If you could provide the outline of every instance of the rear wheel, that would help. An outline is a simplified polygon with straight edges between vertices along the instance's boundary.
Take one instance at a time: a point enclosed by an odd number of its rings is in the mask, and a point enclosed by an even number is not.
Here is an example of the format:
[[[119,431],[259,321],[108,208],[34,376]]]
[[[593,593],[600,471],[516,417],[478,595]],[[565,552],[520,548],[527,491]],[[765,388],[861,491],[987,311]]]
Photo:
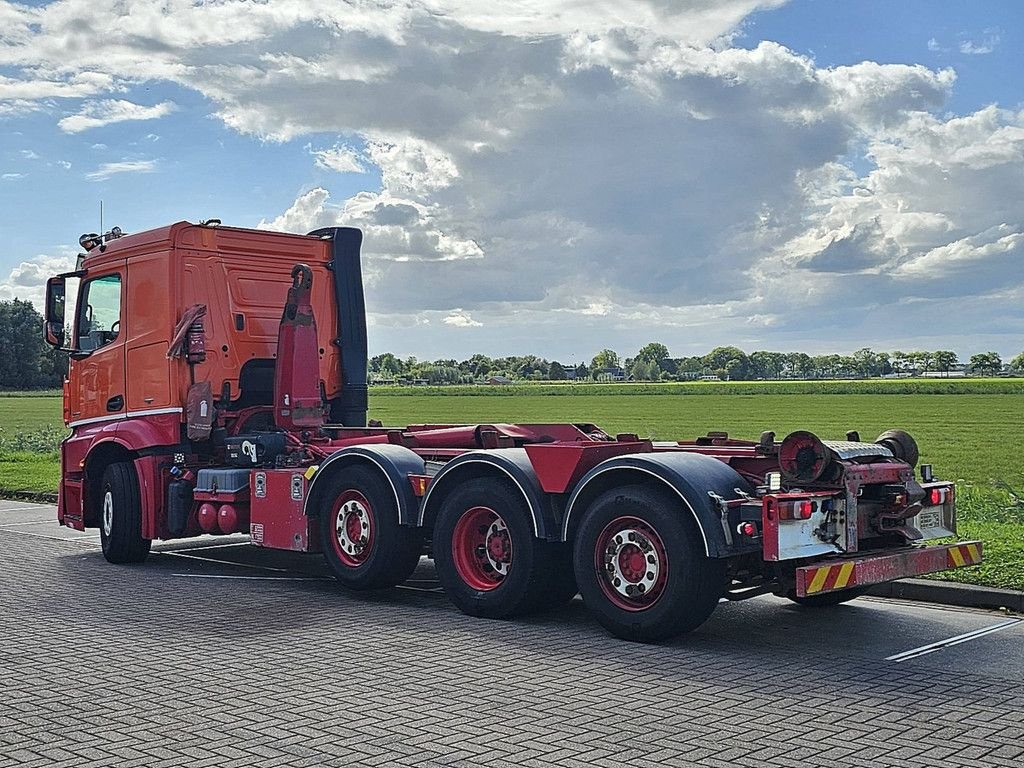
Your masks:
[[[620,638],[643,642],[651,642],[694,630],[711,615],[724,588],[725,562],[706,557],[697,528],[676,500],[659,490],[640,486],[626,486],[603,493],[587,509],[575,538],[574,561],[577,583],[586,604],[605,628]]]
[[[450,600],[463,612],[470,615],[502,619],[524,614],[548,605],[560,562],[558,545],[535,539],[530,511],[521,493],[509,483],[494,478],[478,478],[459,485],[444,501],[438,513],[433,536],[435,562],[438,577]],[[560,596],[568,589],[562,580]]]
[[[346,587],[362,590],[392,587],[408,579],[417,566],[422,548],[422,535],[419,529],[401,526],[394,494],[387,482],[371,469],[357,466],[341,471],[330,480],[323,496],[320,514],[321,546],[326,561],[335,577]]]
[[[847,589],[802,597],[797,597],[794,591],[786,595],[789,600],[801,606],[811,608],[830,607],[839,605],[867,594],[871,587],[861,586]]]
[[[100,486],[100,532],[102,552],[108,562],[116,564],[141,563],[147,558],[152,543],[141,536],[141,501],[137,475],[131,461],[110,464],[105,471]]]

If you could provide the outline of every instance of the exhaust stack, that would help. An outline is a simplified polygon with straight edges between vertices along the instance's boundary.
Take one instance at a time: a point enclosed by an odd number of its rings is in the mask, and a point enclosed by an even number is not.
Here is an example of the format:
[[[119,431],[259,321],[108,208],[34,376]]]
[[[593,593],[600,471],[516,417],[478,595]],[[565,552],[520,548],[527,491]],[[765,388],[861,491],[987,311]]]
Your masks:
[[[345,426],[361,427],[366,425],[368,405],[367,382],[367,338],[365,302],[361,275],[360,252],[362,233],[359,229],[347,227],[334,227],[314,230],[308,235],[331,240],[332,257],[331,266],[334,276],[337,313],[337,343],[341,351],[342,392],[330,402],[330,422]]]

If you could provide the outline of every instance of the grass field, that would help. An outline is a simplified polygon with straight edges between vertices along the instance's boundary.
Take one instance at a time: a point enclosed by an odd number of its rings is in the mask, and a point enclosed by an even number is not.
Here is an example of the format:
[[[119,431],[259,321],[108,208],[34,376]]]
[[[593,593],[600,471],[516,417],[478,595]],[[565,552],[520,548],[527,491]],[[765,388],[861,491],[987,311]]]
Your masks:
[[[894,426],[911,431],[921,447],[921,461],[934,464],[937,476],[959,481],[960,536],[984,540],[987,552],[984,566],[951,573],[956,579],[1024,590],[1024,508],[1006,488],[1024,489],[1024,464],[1018,442],[1024,421],[1024,387],[1019,380],[938,381],[950,387],[932,395],[909,391],[910,382],[880,382],[874,394],[831,390],[832,385],[865,385],[873,382],[826,382],[806,391],[791,392],[794,382],[737,382],[626,386],[592,385],[544,385],[510,388],[478,388],[457,394],[451,390],[372,389],[371,416],[387,424],[590,421],[612,432],[633,432],[658,439],[693,438],[713,429],[755,439],[762,430],[773,429],[780,437],[797,428],[808,429],[822,436],[842,439],[847,429],[857,429],[865,441]],[[59,473],[54,450],[62,430],[60,397],[0,397],[0,490],[54,491]]]

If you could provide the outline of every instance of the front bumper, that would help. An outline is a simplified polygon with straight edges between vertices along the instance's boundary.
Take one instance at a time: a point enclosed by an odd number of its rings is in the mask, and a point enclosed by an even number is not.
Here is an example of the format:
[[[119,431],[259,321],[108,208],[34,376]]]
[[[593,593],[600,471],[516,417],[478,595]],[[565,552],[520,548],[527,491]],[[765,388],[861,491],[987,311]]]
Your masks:
[[[952,544],[908,548],[896,552],[860,556],[796,568],[796,593],[799,598],[859,586],[863,586],[978,564],[982,559],[982,545],[979,540]]]

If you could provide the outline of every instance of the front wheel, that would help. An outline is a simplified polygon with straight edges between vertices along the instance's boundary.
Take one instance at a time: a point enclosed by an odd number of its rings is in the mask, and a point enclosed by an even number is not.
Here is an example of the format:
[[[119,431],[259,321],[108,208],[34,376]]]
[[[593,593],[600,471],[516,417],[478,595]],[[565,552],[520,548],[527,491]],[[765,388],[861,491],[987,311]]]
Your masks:
[[[116,564],[141,563],[146,559],[150,550],[151,542],[141,536],[141,501],[137,475],[131,461],[110,464],[105,471],[100,486],[100,532],[102,552],[108,562]]]
[[[619,638],[641,642],[652,642],[690,631],[701,625],[712,613],[723,591],[725,580],[725,562],[706,557],[696,524],[686,517],[689,513],[679,502],[660,490],[641,486],[627,486],[606,491],[592,503],[583,517],[575,540],[574,561],[577,582],[585,603],[604,627]]]

